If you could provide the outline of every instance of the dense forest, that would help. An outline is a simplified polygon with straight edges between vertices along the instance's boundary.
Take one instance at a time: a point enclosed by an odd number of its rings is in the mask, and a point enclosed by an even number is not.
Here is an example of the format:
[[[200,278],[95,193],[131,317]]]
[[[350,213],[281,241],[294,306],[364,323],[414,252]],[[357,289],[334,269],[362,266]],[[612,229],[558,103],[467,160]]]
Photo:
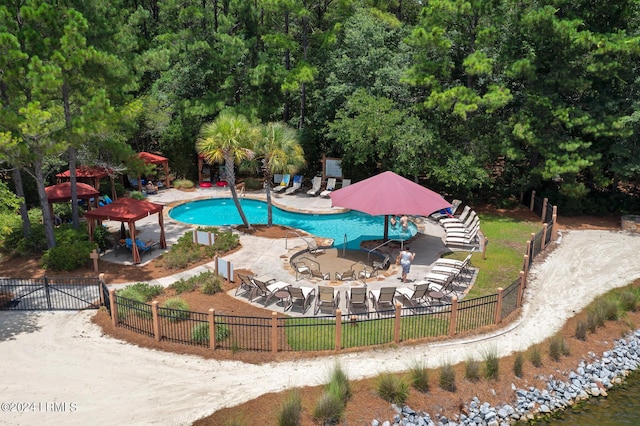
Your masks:
[[[523,2],[503,0],[82,0],[6,0],[0,7],[0,168],[8,189],[37,206],[40,189],[35,182],[52,183],[53,173],[82,164],[102,164],[124,172],[144,168],[132,160],[132,152],[154,151],[168,157],[175,177],[196,179],[196,141],[203,126],[228,110],[255,123],[283,122],[297,131],[309,178],[318,172],[322,155],[341,158],[345,175],[355,181],[389,169],[451,197],[505,203],[533,187],[550,197],[566,214],[624,212],[637,208],[637,187],[640,176],[639,112],[640,17],[638,0],[547,0]]]

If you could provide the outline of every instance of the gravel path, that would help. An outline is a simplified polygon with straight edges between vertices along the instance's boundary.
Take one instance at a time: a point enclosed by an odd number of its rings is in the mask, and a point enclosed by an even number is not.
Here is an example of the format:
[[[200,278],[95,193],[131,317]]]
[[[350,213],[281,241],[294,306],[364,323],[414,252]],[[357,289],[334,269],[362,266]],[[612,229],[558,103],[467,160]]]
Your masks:
[[[258,365],[229,361],[204,360],[194,356],[182,356],[140,348],[102,335],[100,330],[88,320],[94,312],[0,312],[0,358],[4,367],[0,387],[1,403],[0,424],[66,424],[188,424],[223,407],[236,405],[268,392],[278,392],[290,387],[322,384],[335,360],[339,360],[351,379],[370,377],[385,371],[404,371],[416,360],[434,369],[445,360],[453,364],[466,360],[471,353],[496,348],[499,357],[523,349],[554,334],[568,318],[591,302],[596,296],[640,278],[640,235],[608,231],[570,231],[560,238],[558,247],[542,262],[533,265],[521,318],[507,328],[493,334],[412,347],[405,347],[332,356],[326,358]]]

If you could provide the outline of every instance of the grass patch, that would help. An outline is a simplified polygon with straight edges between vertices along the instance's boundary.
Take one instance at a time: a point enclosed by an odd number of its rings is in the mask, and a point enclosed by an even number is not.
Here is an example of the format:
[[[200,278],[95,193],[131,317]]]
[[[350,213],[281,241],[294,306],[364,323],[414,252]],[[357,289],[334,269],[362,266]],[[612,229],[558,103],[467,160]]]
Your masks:
[[[588,329],[588,326],[586,321],[581,320],[577,322],[574,337],[579,340],[586,341],[586,337]]]
[[[455,392],[457,388],[456,383],[455,371],[453,367],[450,363],[446,363],[440,368],[439,385],[443,390],[451,392]]]
[[[522,267],[525,246],[530,234],[540,231],[542,227],[539,222],[531,221],[523,221],[511,218],[483,214],[479,214],[482,232],[490,242],[490,249],[488,257],[483,260],[481,253],[474,253],[471,264],[480,267],[476,282],[466,297],[468,299],[492,294],[496,292],[497,287],[505,287],[518,278],[518,274]],[[466,253],[455,253],[463,260]]]
[[[523,377],[524,355],[520,352],[518,353],[517,353],[514,359],[513,371],[516,376],[516,377],[521,378]]]
[[[465,378],[472,382],[476,382],[480,380],[480,362],[474,359],[469,359],[465,361]]]
[[[429,379],[428,370],[421,362],[415,361],[409,370],[409,376],[412,387],[422,393],[425,393],[429,391]]]
[[[497,380],[499,377],[499,359],[497,355],[497,350],[493,349],[487,351],[484,355],[485,377],[490,380]]]
[[[164,304],[164,308],[171,310],[168,317],[169,321],[176,321],[188,319],[190,315],[188,303],[183,299],[179,297],[174,297],[166,300]]]
[[[549,354],[550,358],[556,362],[560,360],[562,356],[566,356],[569,355],[569,349],[563,337],[561,336],[555,336],[550,342],[549,350]]]
[[[531,361],[532,365],[538,368],[542,366],[542,355],[539,346],[535,346],[531,347],[528,352],[530,363]]]
[[[278,415],[278,426],[299,426],[301,423],[302,406],[300,393],[298,390],[294,390],[289,393],[286,399],[280,408]]]
[[[403,404],[407,398],[409,393],[409,383],[401,376],[387,372],[380,375],[376,382],[376,393],[384,400],[398,405]]]

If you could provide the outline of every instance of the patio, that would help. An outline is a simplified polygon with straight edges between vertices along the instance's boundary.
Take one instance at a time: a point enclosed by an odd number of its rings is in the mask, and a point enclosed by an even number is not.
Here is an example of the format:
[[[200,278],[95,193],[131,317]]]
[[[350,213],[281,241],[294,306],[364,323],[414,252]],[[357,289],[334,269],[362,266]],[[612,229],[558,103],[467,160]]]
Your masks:
[[[260,279],[266,280],[273,279],[291,284],[296,287],[303,286],[316,288],[319,284],[333,287],[340,292],[340,309],[346,313],[345,292],[356,286],[361,287],[365,284],[361,280],[345,281],[336,281],[333,272],[329,280],[320,280],[305,276],[296,281],[296,273],[289,263],[292,257],[308,248],[307,240],[299,237],[282,239],[270,239],[241,234],[240,239],[243,249],[224,257],[232,262],[235,270],[250,270]],[[419,232],[411,242],[411,249],[418,254],[412,265],[409,279],[418,281],[430,272],[435,261],[444,253],[451,251],[443,244],[444,230],[437,223],[424,218],[416,218]],[[175,189],[163,189],[158,194],[147,197],[150,202],[167,206],[200,198],[229,197],[231,192],[222,186],[221,187],[199,188],[192,192],[186,192]],[[331,200],[327,198],[310,197],[303,193],[295,195],[276,195],[272,201],[281,208],[307,212],[333,212],[343,210],[331,207]],[[398,247],[385,246],[379,251],[390,254],[392,263],[388,270],[380,272],[378,276],[367,279],[367,291],[384,287],[413,287],[412,283],[401,284],[399,279],[400,275],[398,268],[394,262]],[[172,220],[165,209],[165,235],[168,248],[186,232],[195,227]],[[138,235],[141,239],[159,241],[160,238],[157,219],[150,217],[139,220],[136,225]],[[215,264],[211,263],[171,276],[161,278],[151,283],[167,286],[181,278],[186,278],[213,269]],[[104,261],[127,264],[131,263],[131,258],[115,251],[109,251],[100,258]],[[335,262],[337,258],[329,249],[315,258],[323,262],[322,270],[325,270],[324,262]],[[251,302],[240,292],[237,297],[232,290],[229,294],[244,302],[263,307],[263,299],[257,299]],[[155,249],[141,258],[143,264],[161,255],[165,250]],[[272,311],[285,312],[277,298],[272,298],[266,308]],[[106,221],[103,223],[113,232],[120,230],[120,222]],[[254,193],[247,193],[246,197],[264,199],[264,193],[259,191]],[[301,310],[285,311],[290,316],[302,316]],[[459,298],[463,296],[465,288],[456,288],[456,294]],[[313,309],[308,309],[305,316],[313,315]],[[118,288],[126,284],[112,285]]]

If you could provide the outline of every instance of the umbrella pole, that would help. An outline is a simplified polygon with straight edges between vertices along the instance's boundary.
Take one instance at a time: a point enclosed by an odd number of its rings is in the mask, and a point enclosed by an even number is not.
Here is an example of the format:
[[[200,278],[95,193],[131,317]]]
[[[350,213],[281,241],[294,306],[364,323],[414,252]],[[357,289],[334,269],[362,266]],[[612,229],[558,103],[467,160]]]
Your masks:
[[[384,231],[383,242],[387,242],[389,239],[388,235],[389,223],[389,217],[390,216],[386,215],[384,217]]]

